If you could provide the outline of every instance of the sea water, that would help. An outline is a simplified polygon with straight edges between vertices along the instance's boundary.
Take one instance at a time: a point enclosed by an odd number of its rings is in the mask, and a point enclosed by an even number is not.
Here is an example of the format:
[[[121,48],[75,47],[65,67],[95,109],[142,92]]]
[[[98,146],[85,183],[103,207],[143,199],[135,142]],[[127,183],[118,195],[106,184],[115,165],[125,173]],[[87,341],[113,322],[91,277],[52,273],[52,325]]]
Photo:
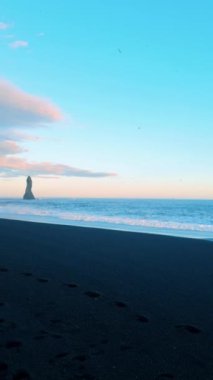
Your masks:
[[[153,199],[99,199],[74,198],[64,199],[60,198],[39,199],[30,201],[19,199],[10,199],[0,199],[0,218],[60,224],[111,229],[140,232],[208,239],[213,239],[213,200],[191,200]]]

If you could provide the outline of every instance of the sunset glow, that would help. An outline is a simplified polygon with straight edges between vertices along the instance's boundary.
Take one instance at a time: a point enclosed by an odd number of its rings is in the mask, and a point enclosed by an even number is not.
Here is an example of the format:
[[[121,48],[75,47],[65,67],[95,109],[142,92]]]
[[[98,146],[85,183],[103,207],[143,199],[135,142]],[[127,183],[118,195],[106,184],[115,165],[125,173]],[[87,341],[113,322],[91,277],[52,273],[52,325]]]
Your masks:
[[[211,15],[212,7],[208,13],[203,5],[190,1],[186,4],[182,1],[175,4],[154,2],[119,2],[108,1],[103,4],[95,0],[90,4],[86,1],[74,3],[66,0],[61,11],[56,3],[48,1],[31,4],[24,2],[3,0],[0,21],[0,49],[1,61],[0,84],[0,197],[18,197],[22,194],[26,176],[32,176],[38,197],[108,197],[153,198],[213,198],[213,179],[212,174],[213,160],[212,97],[213,75],[210,63],[212,59],[211,39],[212,21]]]

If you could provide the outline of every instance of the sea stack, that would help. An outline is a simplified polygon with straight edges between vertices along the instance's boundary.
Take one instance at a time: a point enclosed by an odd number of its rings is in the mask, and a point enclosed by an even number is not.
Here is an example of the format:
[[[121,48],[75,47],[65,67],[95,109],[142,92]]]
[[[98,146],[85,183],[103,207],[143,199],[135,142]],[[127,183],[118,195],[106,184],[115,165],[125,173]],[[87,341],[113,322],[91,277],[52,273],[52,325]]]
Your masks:
[[[23,197],[23,199],[27,200],[31,200],[35,199],[35,198],[32,192],[32,180],[30,176],[28,176],[26,180],[27,183],[25,193]]]

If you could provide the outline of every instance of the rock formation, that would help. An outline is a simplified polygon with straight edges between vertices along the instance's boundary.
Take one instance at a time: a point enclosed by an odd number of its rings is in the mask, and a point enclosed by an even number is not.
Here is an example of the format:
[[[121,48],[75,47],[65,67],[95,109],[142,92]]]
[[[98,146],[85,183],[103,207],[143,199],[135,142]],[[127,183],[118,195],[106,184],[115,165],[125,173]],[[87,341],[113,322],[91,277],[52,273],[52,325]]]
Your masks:
[[[32,192],[32,180],[30,176],[28,176],[26,181],[27,183],[25,193],[23,197],[23,199],[28,200],[30,200],[35,199],[35,198]]]

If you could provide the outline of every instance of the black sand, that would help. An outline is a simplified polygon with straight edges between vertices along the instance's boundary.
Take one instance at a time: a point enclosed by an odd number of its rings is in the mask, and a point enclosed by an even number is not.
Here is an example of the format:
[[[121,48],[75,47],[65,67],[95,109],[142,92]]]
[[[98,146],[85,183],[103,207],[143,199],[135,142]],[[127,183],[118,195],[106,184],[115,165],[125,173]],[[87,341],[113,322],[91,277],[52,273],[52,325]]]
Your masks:
[[[153,235],[23,222],[0,220],[0,379],[76,380],[125,380],[164,380],[168,379],[201,380],[213,380],[213,242]]]

